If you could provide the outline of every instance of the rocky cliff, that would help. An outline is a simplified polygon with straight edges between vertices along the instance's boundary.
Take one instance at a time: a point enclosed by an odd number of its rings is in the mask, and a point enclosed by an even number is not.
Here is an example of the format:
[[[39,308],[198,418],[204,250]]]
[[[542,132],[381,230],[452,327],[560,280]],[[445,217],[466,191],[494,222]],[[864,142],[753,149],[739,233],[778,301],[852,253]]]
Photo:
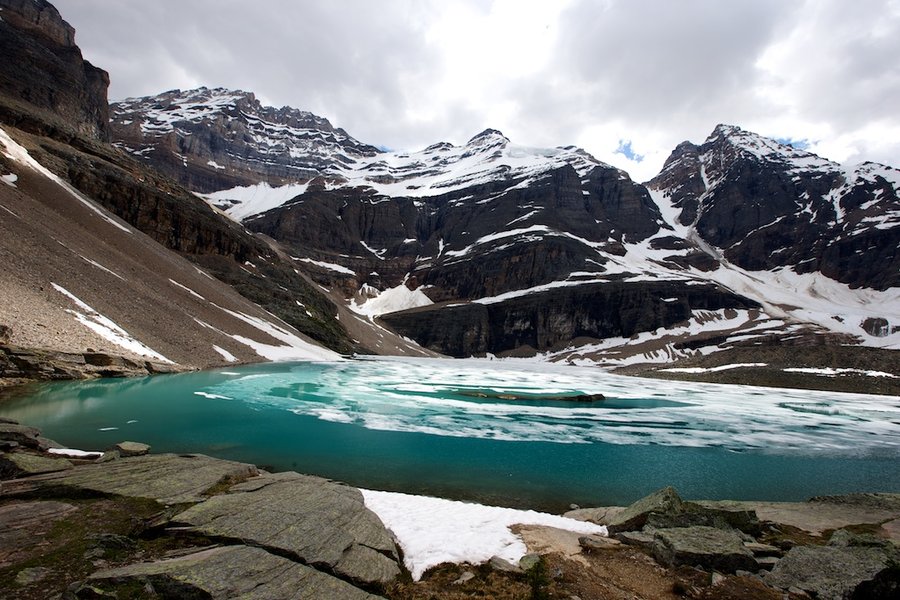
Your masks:
[[[685,228],[722,253],[727,260],[748,270],[757,271],[789,267],[799,274],[818,272],[852,287],[866,287],[883,290],[900,285],[900,198],[900,170],[872,163],[847,167],[732,126],[719,125],[701,146],[686,142],[678,146],[666,162],[662,172],[647,184],[661,203],[670,205],[674,226]]]
[[[4,58],[0,74],[0,89],[6,94],[67,123],[78,133],[95,139],[109,140],[109,117],[107,100],[108,74],[83,59],[80,49],[75,44],[75,31],[46,0],[0,0],[0,53]]]

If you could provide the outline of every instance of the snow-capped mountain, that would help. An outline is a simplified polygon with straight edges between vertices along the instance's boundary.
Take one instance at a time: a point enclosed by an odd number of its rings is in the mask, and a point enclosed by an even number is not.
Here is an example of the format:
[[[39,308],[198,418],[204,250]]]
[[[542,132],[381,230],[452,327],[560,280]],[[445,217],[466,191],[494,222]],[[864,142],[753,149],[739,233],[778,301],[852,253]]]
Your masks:
[[[112,139],[122,148],[145,159],[158,169],[195,191],[208,192],[238,185],[255,184],[262,181],[277,185],[307,180],[342,164],[378,153],[376,148],[358,142],[341,129],[335,128],[325,119],[307,112],[285,107],[279,109],[263,106],[251,92],[202,88],[186,91],[174,90],[156,96],[130,99],[110,105]]]
[[[720,125],[700,147],[687,142],[679,145],[666,162],[662,172],[647,184],[670,224],[686,237],[694,236],[722,252],[726,259],[748,270],[768,270],[786,266],[799,273],[819,272],[853,287],[870,287],[883,290],[900,285],[900,254],[896,251],[900,240],[900,199],[900,170],[872,163],[847,167],[732,126]]]
[[[645,186],[576,147],[536,149],[516,145],[498,131],[488,129],[461,145],[438,143],[417,152],[383,152],[360,143],[342,131],[325,145],[288,146],[280,128],[259,126],[253,144],[308,170],[264,177],[256,158],[241,166],[242,145],[230,146],[224,133],[249,122],[272,122],[273,110],[246,100],[246,93],[204,89],[131,102],[132,109],[114,106],[113,136],[125,126],[141,133],[144,141],[120,139],[120,144],[151,164],[181,164],[172,173],[189,185],[203,168],[211,138],[227,166],[193,190],[249,228],[278,240],[320,284],[339,292],[358,313],[381,320],[427,347],[456,356],[485,353],[542,354],[548,358],[608,362],[661,361],[766,340],[838,335],[843,342],[895,348],[900,342],[900,295],[898,291],[898,171],[869,163],[849,170],[819,157],[730,126],[719,126],[701,146],[686,142],[678,146],[659,175]],[[325,120],[294,110],[322,129],[332,127]],[[157,142],[162,135],[173,141],[168,150]]]

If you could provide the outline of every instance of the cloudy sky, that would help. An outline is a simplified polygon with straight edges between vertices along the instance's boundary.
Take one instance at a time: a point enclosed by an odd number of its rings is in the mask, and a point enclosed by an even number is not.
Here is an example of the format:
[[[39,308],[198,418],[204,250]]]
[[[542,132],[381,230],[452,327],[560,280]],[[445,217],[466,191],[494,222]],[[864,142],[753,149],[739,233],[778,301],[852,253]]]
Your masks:
[[[77,31],[76,40],[88,59],[111,73],[110,99],[149,95],[175,88],[222,86],[253,91],[265,104],[294,106],[324,116],[362,141],[396,149],[417,150],[437,141],[462,143],[488,126],[501,130],[515,143],[532,146],[578,145],[642,181],[653,177],[676,144],[685,139],[701,143],[717,123],[731,123],[765,135],[804,144],[818,154],[840,162],[875,161],[900,166],[900,0],[510,0],[192,0],[114,1],[106,0],[51,0]]]

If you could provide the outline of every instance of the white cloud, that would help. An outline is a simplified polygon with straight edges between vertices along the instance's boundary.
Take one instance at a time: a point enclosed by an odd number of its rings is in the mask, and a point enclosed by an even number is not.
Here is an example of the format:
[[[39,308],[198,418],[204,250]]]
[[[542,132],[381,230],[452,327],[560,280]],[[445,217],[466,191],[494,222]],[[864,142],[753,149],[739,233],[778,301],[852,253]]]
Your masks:
[[[700,143],[720,121],[772,136],[810,140],[812,150],[839,161],[874,160],[900,166],[900,115],[896,109],[900,80],[900,0],[861,0],[850,5],[839,0],[732,0],[560,0],[480,0],[306,1],[270,0],[251,5],[233,0],[110,2],[103,0],[56,0],[56,6],[78,31],[77,40],[89,60],[111,72],[113,98],[153,94],[176,87],[219,86],[244,89],[275,105],[289,105],[319,113],[364,142],[396,148],[418,149],[437,141],[463,142],[488,126],[500,129],[516,143],[536,146],[581,145],[600,159],[626,169],[640,182],[653,176],[676,144],[686,139]],[[643,159],[639,162],[616,152],[622,139]]]

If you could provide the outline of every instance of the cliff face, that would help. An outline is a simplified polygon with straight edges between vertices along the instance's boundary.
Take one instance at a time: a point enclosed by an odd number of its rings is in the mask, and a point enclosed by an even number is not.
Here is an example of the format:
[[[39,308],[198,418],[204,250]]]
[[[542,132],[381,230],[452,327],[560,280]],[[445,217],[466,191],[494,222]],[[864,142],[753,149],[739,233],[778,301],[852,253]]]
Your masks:
[[[5,64],[0,71],[0,92],[25,103],[58,116],[68,123],[80,134],[104,141],[109,139],[107,91],[109,80],[107,72],[92,65],[83,59],[80,49],[75,44],[75,30],[64,20],[53,6],[44,0],[0,0],[0,54]]]

